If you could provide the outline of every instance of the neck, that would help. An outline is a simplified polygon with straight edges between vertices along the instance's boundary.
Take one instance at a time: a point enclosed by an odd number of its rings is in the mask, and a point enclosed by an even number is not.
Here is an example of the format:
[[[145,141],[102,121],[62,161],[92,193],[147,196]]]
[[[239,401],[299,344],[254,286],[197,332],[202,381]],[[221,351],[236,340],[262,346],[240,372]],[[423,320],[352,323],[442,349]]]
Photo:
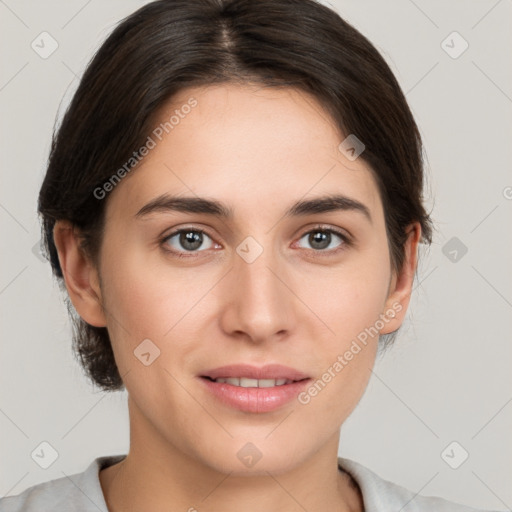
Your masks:
[[[342,512],[363,511],[363,503],[359,488],[348,474],[338,469],[337,458],[339,431],[332,436],[327,445],[297,466],[278,473],[264,471],[248,476],[231,471],[223,472],[184,452],[167,440],[163,439],[144,421],[134,421],[130,413],[130,451],[124,460],[100,472],[100,482],[110,512],[158,510],[180,510],[192,512],[207,509],[212,512],[259,512],[264,509],[268,512],[286,510],[292,512],[335,510]]]

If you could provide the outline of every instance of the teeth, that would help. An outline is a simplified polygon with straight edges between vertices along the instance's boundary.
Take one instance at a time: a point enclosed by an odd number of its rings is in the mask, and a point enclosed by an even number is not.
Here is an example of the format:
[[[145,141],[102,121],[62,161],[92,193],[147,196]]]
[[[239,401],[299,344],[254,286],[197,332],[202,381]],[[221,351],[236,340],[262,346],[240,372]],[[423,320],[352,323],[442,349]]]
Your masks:
[[[276,385],[282,385],[277,382],[280,382],[284,379],[279,379],[279,381],[272,379],[262,379],[258,381],[257,382],[258,387],[272,387]]]
[[[240,378],[240,387],[258,387],[258,380],[256,379],[244,378]]]
[[[245,378],[219,378],[215,379],[215,382],[220,383],[226,383],[235,386],[249,388],[266,388],[288,384],[293,383],[293,380],[285,379],[257,379]]]

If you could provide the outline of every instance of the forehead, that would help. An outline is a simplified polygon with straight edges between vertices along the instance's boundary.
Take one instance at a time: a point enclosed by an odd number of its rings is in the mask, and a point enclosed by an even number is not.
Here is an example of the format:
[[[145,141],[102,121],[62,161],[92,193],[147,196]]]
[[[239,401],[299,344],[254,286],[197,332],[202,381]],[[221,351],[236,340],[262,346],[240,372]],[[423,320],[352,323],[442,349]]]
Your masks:
[[[248,211],[295,200],[304,196],[331,193],[342,193],[364,202],[373,212],[381,208],[377,187],[369,167],[361,158],[351,162],[338,148],[345,137],[328,114],[313,97],[299,90],[288,88],[265,88],[255,85],[221,84],[183,89],[160,109],[154,119],[150,136],[154,143],[140,163],[114,190],[113,196],[122,196],[122,208],[139,207],[145,202],[163,193],[209,196],[234,207],[238,203]]]

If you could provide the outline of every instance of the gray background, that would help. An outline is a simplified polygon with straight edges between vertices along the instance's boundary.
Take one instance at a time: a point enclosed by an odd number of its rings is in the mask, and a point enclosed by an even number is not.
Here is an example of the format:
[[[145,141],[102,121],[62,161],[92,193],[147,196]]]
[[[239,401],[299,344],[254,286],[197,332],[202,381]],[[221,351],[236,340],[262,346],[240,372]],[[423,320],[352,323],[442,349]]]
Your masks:
[[[477,507],[510,510],[512,506],[512,393],[510,324],[512,301],[510,213],[512,208],[511,141],[512,129],[511,0],[333,1],[332,6],[379,48],[397,76],[424,136],[429,176],[427,195],[438,230],[430,252],[423,252],[413,302],[395,347],[379,360],[365,396],[342,430],[340,455],[363,463],[387,479],[425,495],[438,495]],[[36,199],[45,168],[55,115],[66,106],[86,63],[117,21],[146,2],[132,0],[45,2],[0,0],[2,69],[0,79],[0,102],[2,115],[0,217],[2,246],[0,272],[1,344],[0,371],[0,412],[1,446],[0,495],[16,494],[33,484],[81,471],[97,456],[128,452],[128,421],[125,393],[105,394],[90,387],[70,349],[70,328],[59,288],[52,279],[49,265],[38,258],[39,225],[36,215]],[[42,469],[30,455],[45,440],[58,452],[58,457],[48,469]],[[46,30],[60,45],[54,53],[44,60],[30,46]],[[464,42],[453,36],[441,44],[455,30],[469,43],[469,48],[455,59]],[[457,463],[464,448],[470,457],[456,470],[445,462]],[[442,451],[455,440],[459,445],[443,459]]]

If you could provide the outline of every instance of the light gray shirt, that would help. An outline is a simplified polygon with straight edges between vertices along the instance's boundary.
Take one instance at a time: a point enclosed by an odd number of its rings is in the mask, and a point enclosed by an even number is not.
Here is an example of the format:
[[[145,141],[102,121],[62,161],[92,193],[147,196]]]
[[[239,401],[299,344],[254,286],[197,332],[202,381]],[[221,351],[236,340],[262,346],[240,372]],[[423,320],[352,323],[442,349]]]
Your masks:
[[[100,470],[124,459],[126,455],[114,455],[96,458],[85,471],[32,486],[20,494],[0,499],[0,512],[108,512],[99,477]],[[361,489],[365,512],[485,512],[436,497],[427,497],[421,496],[398,485],[383,479],[369,469],[354,461],[338,457],[338,463],[341,469],[351,474]]]

